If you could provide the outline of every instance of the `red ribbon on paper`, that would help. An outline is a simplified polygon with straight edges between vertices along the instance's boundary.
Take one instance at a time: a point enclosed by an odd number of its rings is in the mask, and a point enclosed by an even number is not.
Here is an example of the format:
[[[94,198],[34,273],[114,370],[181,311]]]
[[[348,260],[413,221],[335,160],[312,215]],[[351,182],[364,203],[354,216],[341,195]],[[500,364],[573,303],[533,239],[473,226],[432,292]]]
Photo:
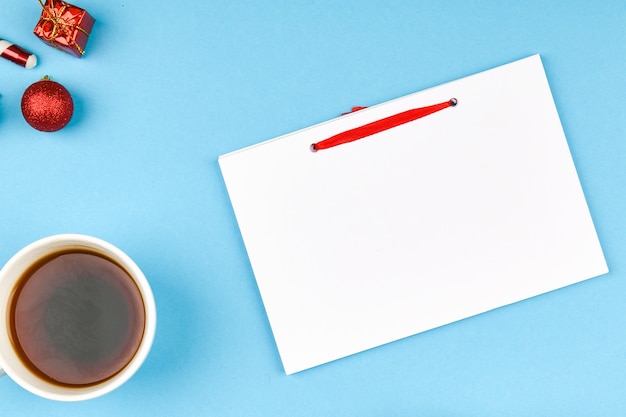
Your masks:
[[[457,99],[453,98],[445,102],[425,107],[411,109],[343,132],[316,143],[313,143],[310,147],[311,151],[315,152],[319,150],[326,149],[361,139],[418,119],[429,115],[449,107],[453,107],[457,105]],[[352,110],[357,111],[363,109],[363,107],[359,107]]]

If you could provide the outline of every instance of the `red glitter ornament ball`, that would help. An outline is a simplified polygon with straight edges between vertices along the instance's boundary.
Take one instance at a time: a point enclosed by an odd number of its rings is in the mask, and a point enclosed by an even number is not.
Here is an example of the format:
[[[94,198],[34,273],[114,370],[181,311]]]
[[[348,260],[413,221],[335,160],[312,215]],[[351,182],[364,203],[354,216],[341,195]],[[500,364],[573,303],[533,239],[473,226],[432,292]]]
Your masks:
[[[68,90],[60,84],[50,80],[47,76],[27,87],[23,95],[21,102],[21,107],[23,115],[28,124],[39,131],[50,132],[58,131],[68,124],[73,114],[74,107],[72,98]]]

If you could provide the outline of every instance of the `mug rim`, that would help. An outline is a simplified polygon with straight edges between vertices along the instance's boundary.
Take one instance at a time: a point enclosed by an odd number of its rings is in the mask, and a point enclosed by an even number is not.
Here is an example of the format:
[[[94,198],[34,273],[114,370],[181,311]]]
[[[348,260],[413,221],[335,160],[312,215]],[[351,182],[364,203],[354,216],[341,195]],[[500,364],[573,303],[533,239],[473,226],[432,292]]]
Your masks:
[[[51,235],[37,240],[25,246],[13,255],[0,270],[0,367],[8,376],[25,389],[44,398],[61,401],[79,401],[98,397],[110,392],[119,387],[134,375],[146,359],[153,343],[156,330],[156,306],[153,294],[147,279],[137,264],[122,250],[116,246],[99,238],[84,234],[67,233]],[[38,377],[25,366],[15,351],[11,338],[8,324],[10,303],[15,286],[26,269],[35,261],[51,253],[68,248],[79,248],[82,247],[106,254],[123,267],[136,284],[142,297],[145,314],[145,320],[142,338],[138,347],[130,362],[116,374],[103,382],[85,387],[70,387],[53,384]],[[25,265],[19,265],[26,259]]]

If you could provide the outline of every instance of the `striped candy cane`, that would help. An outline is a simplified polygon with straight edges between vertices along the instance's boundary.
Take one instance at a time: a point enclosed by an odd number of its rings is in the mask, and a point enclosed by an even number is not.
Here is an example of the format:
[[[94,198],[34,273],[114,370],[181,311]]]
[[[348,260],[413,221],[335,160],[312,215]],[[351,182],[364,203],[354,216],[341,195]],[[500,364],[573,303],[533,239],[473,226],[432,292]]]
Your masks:
[[[12,43],[2,39],[0,39],[0,57],[4,58],[17,64],[27,69],[32,68],[37,64],[37,59],[35,55]]]

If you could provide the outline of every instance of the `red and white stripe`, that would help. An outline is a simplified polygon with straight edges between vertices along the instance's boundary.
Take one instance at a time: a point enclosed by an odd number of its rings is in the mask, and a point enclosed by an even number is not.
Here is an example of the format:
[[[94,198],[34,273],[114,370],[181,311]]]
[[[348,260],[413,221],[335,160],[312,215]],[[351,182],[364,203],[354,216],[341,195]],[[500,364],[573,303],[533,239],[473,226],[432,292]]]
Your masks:
[[[32,68],[37,64],[37,59],[35,55],[12,43],[2,39],[0,39],[0,57],[4,58],[17,64],[27,69]]]

